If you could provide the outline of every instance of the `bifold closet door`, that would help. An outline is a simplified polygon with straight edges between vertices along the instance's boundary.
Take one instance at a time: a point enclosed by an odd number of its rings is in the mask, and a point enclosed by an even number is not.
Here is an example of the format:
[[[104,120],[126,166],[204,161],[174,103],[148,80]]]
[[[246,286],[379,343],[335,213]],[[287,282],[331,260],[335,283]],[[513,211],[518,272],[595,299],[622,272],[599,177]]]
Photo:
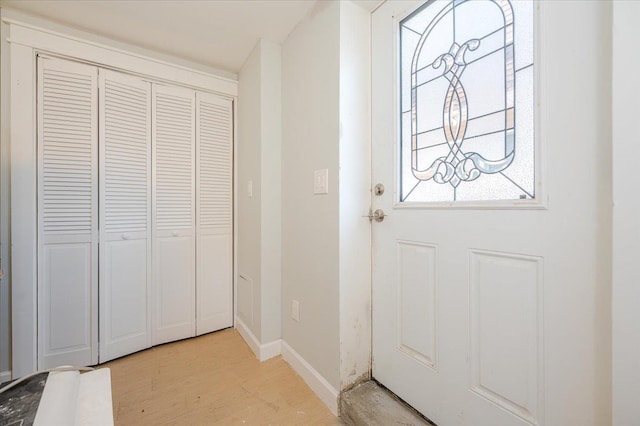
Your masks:
[[[151,276],[151,92],[150,83],[132,76],[101,69],[99,78],[100,96],[100,157],[100,249],[99,254],[100,274],[100,362],[104,362],[151,346],[151,313],[149,295]]]
[[[196,252],[197,278],[196,283],[197,304],[196,308],[197,314],[196,329],[198,335],[232,326],[232,267],[233,263],[232,226],[232,146],[232,101],[210,94],[198,92],[196,96],[196,157],[197,217]]]
[[[153,108],[152,126],[153,132],[153,246],[152,277],[153,307],[153,345],[195,336],[195,128],[195,92],[188,89],[154,84],[152,90]]]
[[[63,365],[89,365],[97,363],[98,314],[98,191],[97,142],[98,138],[97,89],[97,67],[39,56],[37,63],[38,74],[38,222],[38,365],[40,369]]]

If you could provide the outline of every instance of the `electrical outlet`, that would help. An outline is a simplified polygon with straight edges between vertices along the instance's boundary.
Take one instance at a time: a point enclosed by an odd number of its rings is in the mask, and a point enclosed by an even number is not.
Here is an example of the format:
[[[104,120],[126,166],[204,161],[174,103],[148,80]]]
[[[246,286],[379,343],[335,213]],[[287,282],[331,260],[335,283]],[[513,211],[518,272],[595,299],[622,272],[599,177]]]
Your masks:
[[[291,307],[291,315],[292,319],[298,322],[300,321],[300,312],[299,301],[295,300],[292,300]]]
[[[314,194],[328,194],[328,169],[323,169],[319,170],[314,170]]]

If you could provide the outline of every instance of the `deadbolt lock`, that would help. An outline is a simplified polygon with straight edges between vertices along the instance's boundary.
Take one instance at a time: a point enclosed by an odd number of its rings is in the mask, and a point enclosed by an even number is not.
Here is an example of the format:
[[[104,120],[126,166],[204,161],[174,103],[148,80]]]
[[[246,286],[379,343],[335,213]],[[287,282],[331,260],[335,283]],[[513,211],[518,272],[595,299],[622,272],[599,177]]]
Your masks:
[[[384,185],[380,183],[376,185],[375,184],[374,190],[375,191],[373,191],[376,196],[379,196],[383,194],[384,192]]]

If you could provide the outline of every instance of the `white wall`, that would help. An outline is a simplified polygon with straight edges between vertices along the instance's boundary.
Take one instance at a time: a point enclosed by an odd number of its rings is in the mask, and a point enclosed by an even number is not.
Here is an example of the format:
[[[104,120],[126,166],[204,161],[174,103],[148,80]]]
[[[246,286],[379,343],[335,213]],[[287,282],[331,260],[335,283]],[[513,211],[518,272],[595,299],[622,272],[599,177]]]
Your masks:
[[[238,113],[238,123],[237,172],[238,240],[237,261],[239,278],[237,282],[237,316],[251,331],[257,339],[261,339],[261,321],[260,312],[261,306],[260,301],[261,277],[261,163],[260,158],[261,136],[261,48],[258,42],[239,74]],[[251,180],[253,187],[253,196],[248,196],[247,187]]]
[[[279,45],[261,39],[256,46],[242,68],[239,77],[238,121],[238,261],[237,316],[253,335],[260,345],[279,340],[281,336],[281,132],[281,49]],[[248,195],[250,183],[252,195]]]
[[[640,108],[640,79],[640,60],[635,52],[640,35],[638,20],[640,16],[640,2],[613,2],[612,132],[613,136],[613,260],[612,357],[612,405],[614,426],[630,426],[638,424],[640,417],[640,351],[640,269],[638,261],[640,257],[640,199],[637,195],[637,160],[640,156],[640,128],[638,124],[638,112]]]
[[[340,2],[319,1],[309,15],[302,21],[284,42],[282,53],[282,104],[283,126],[282,155],[282,254],[283,303],[282,339],[313,367],[335,389],[340,389],[339,278],[339,201],[338,184],[339,162],[339,70]],[[328,194],[313,195],[314,170],[328,169]],[[290,315],[291,300],[300,301],[300,322],[293,321]]]
[[[281,74],[282,58],[280,45],[262,40],[260,44],[262,50],[261,59],[261,81],[262,135],[260,151],[261,155],[261,190],[262,212],[261,244],[262,260],[261,269],[262,294],[261,302],[263,307],[261,312],[262,334],[262,342],[266,343],[281,339],[282,264],[281,260],[282,230],[282,182],[281,151],[282,147]]]
[[[336,393],[369,376],[370,358],[370,284],[370,224],[366,217],[370,203],[370,115],[369,12],[349,1],[335,2],[318,2],[308,17],[300,23],[285,42],[283,48],[283,283],[283,340],[297,352],[333,388],[331,392]],[[329,194],[314,195],[313,190],[314,170],[329,169]],[[300,301],[300,323],[291,319],[290,310],[292,300]]]

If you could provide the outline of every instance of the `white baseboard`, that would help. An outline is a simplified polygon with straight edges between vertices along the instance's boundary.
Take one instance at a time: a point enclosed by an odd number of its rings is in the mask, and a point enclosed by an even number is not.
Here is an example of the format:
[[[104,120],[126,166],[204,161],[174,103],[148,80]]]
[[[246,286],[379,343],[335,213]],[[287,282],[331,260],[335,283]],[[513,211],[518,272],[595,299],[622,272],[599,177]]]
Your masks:
[[[281,340],[279,339],[275,341],[263,344],[261,344],[255,336],[242,320],[236,317],[236,322],[235,327],[240,334],[259,360],[261,362],[277,356],[281,354]]]
[[[282,340],[278,338],[278,340],[268,343],[260,345],[260,353],[258,357],[260,361],[264,361],[282,354],[280,353],[282,352],[281,348]]]
[[[12,376],[12,372],[10,371],[1,371],[0,374],[0,384],[11,380]]]
[[[290,346],[282,340],[281,347],[282,356],[305,381],[314,392],[327,406],[334,415],[338,416],[338,398],[339,392],[299,354]]]

